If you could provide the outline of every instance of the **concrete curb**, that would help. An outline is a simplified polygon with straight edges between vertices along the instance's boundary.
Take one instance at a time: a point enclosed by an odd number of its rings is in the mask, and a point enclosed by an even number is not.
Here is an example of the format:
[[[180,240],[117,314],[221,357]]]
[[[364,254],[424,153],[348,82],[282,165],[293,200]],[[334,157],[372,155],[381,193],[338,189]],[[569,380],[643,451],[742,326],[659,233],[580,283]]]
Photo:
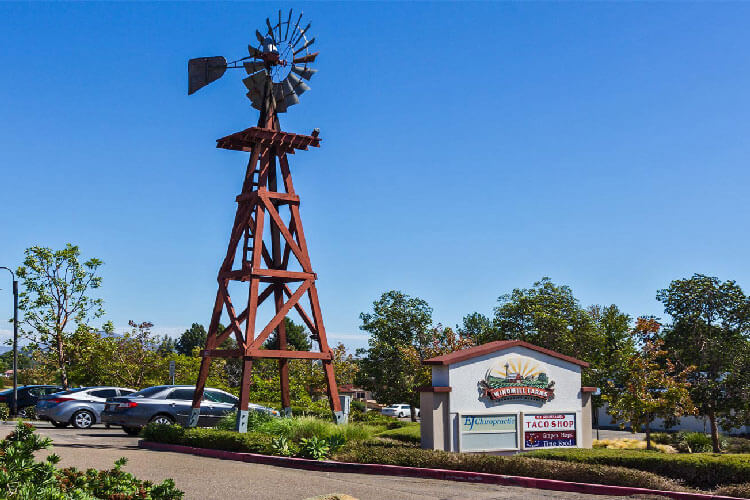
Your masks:
[[[185,446],[152,442],[140,440],[139,447],[152,450],[185,453],[208,457],[316,471],[383,475],[448,480],[466,482],[491,484],[600,495],[626,496],[633,495],[658,495],[680,500],[736,500],[736,498],[709,494],[689,493],[640,488],[560,481],[556,480],[473,472],[376,464],[365,464],[330,461],[322,461],[300,458],[283,457]]]

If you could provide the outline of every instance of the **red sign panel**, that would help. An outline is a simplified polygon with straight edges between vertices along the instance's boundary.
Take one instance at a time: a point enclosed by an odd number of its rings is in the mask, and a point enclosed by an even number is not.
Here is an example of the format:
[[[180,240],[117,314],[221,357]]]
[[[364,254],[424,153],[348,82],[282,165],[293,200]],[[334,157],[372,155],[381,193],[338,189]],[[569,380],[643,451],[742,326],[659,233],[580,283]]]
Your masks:
[[[524,432],[524,448],[562,447],[572,447],[576,446],[576,431],[559,431],[557,432]]]

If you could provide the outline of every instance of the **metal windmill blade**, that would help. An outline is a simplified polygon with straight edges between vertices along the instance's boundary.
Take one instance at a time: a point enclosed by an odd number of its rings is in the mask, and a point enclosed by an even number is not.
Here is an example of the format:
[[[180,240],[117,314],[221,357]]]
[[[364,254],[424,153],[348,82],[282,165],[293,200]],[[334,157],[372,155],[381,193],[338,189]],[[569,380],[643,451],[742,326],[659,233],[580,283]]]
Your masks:
[[[245,62],[243,65],[246,71],[246,73],[250,75],[266,68],[266,63],[263,61],[255,61],[253,62]]]
[[[310,90],[310,87],[304,82],[294,73],[290,73],[287,77],[291,84],[296,94],[299,95],[303,94],[305,92]]]
[[[305,66],[301,66],[293,65],[291,71],[295,73],[305,79],[309,81],[310,79],[318,70],[309,68]]]

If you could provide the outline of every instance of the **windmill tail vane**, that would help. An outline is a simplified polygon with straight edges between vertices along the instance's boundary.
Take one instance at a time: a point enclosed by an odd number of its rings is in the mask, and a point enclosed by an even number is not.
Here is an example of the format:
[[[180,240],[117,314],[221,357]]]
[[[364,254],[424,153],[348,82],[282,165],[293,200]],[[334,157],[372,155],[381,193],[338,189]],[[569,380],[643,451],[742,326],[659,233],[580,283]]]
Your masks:
[[[237,207],[227,251],[218,272],[218,286],[195,390],[189,424],[195,426],[206,419],[201,405],[212,359],[219,358],[240,358],[242,367],[236,425],[238,432],[246,432],[247,427],[252,366],[255,359],[271,359],[278,362],[281,404],[287,414],[291,411],[288,361],[294,358],[322,364],[332,416],[338,424],[345,420],[338,394],[333,363],[334,354],[328,343],[316,286],[317,274],[313,271],[299,209],[300,200],[292,181],[289,156],[299,151],[321,146],[318,128],[309,136],[281,131],[278,114],[299,103],[299,97],[311,88],[306,83],[317,71],[311,67],[318,54],[308,51],[316,39],[307,37],[311,24],[302,25],[302,13],[295,17],[291,9],[286,15],[279,11],[277,22],[267,18],[263,32],[255,31],[255,42],[248,45],[249,56],[230,62],[221,56],[192,59],[188,62],[189,95],[220,78],[231,68],[243,68],[247,75],[243,80],[252,106],[260,111],[258,125],[219,139],[216,147],[250,153],[240,194],[235,199]],[[291,311],[296,313],[310,332],[310,337],[318,351],[288,350],[285,321]],[[275,348],[267,348],[266,342],[272,334],[276,336]],[[237,348],[226,348],[226,341],[233,335]],[[247,305],[241,312],[236,311],[234,304]],[[219,329],[222,323],[229,325],[226,329]]]

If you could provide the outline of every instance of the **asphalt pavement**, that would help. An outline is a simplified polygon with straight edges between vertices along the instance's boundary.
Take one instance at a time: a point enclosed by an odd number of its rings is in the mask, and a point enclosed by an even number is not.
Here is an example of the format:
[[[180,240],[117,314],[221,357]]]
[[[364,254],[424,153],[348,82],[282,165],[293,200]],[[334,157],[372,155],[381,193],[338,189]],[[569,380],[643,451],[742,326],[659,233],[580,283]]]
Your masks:
[[[119,428],[106,429],[99,425],[85,431],[72,428],[57,429],[46,423],[36,423],[39,432],[53,439],[53,451],[62,457],[61,465],[83,469],[93,467],[99,469],[111,468],[115,460],[121,457],[129,458],[125,469],[140,478],[159,482],[167,478],[174,479],[178,487],[187,493],[185,499],[223,499],[300,500],[319,495],[334,493],[344,493],[360,500],[399,499],[410,500],[443,499],[448,500],[471,499],[517,499],[521,500],[542,499],[620,499],[624,498],[550,491],[494,485],[483,485],[440,480],[344,473],[317,472],[203,457],[185,454],[141,449],[137,447],[138,438],[128,436]],[[0,431],[4,435],[12,429],[7,423]]]

